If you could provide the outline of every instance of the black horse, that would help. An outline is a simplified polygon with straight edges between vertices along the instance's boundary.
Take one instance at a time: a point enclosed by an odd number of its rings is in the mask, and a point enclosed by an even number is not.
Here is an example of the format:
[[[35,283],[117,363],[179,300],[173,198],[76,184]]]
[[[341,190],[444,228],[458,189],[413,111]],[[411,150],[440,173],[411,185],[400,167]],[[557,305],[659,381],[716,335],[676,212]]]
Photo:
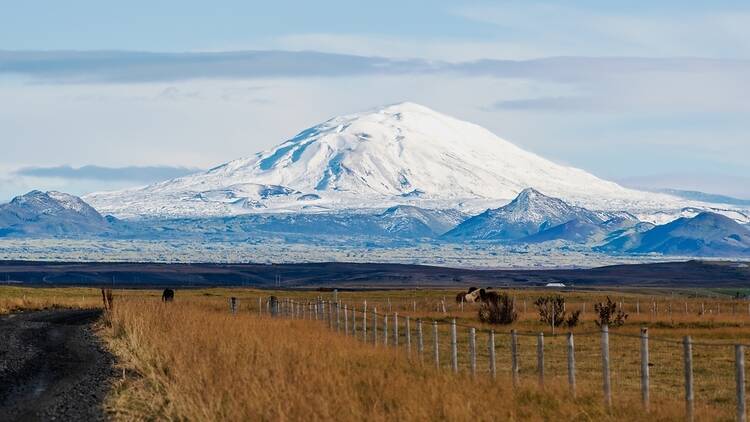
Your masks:
[[[162,297],[162,301],[165,302],[169,302],[173,301],[174,297],[174,290],[170,289],[165,289],[163,292]]]

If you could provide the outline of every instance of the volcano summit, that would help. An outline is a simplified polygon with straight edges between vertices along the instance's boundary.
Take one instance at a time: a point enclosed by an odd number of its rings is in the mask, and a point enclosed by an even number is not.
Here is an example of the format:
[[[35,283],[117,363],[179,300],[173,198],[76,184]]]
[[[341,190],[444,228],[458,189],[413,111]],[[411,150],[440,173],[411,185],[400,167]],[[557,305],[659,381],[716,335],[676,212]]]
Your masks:
[[[130,190],[91,194],[84,198],[100,212],[126,218],[142,216],[177,217],[213,216],[276,212],[319,212],[328,210],[384,208],[397,205],[408,205],[475,212],[510,201],[525,188],[531,187],[574,204],[599,209],[657,208],[676,201],[674,197],[630,190],[596,177],[580,169],[562,166],[522,149],[479,126],[450,117],[420,105],[406,102],[360,113],[337,117],[305,130],[274,148],[251,157],[234,160],[205,172]]]

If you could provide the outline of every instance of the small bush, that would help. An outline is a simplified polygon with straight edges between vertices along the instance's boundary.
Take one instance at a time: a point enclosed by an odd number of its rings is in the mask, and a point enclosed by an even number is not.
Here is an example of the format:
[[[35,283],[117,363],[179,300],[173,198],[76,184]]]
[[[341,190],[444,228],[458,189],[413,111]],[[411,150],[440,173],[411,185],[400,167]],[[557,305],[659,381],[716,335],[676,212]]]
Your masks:
[[[552,325],[554,320],[554,326],[560,327],[565,320],[564,315],[565,301],[563,297],[559,295],[550,295],[537,298],[534,303],[537,308],[540,317],[540,321],[548,325]]]
[[[534,303],[538,310],[540,318],[540,321],[547,325],[552,325],[554,320],[554,327],[559,327],[566,326],[571,328],[576,326],[579,321],[581,311],[574,311],[567,315],[565,304],[565,299],[560,295],[550,295],[548,296],[539,297]]]
[[[510,324],[517,320],[518,315],[515,309],[515,302],[510,296],[505,293],[499,293],[491,292],[483,297],[479,310],[479,318],[481,322],[495,324]]]
[[[577,326],[579,322],[580,318],[581,310],[576,310],[569,315],[565,322],[566,325],[571,328]]]
[[[595,321],[598,326],[607,325],[610,327],[618,327],[624,325],[628,315],[622,309],[618,309],[617,304],[608,297],[607,298],[606,302],[598,303],[594,305],[594,310],[598,315],[598,319]]]

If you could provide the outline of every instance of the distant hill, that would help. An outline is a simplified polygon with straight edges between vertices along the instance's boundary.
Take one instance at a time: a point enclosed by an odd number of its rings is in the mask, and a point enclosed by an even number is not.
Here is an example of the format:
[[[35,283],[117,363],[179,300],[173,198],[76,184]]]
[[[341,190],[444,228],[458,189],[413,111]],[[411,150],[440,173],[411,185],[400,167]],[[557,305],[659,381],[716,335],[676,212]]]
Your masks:
[[[23,195],[16,197],[8,203],[0,205],[0,237],[13,236],[45,237],[103,233],[109,229],[108,221],[92,207],[78,197],[55,191],[43,192],[35,190]]]
[[[558,225],[575,220],[581,225],[597,225],[603,223],[604,219],[597,214],[583,208],[572,206],[561,200],[547,196],[532,188],[526,188],[510,203],[500,208],[488,210],[463,222],[455,228],[444,235],[445,239],[464,240],[515,240],[522,239]]]
[[[597,249],[608,252],[647,253],[655,252],[670,255],[703,256],[750,256],[750,230],[731,219],[716,213],[704,212],[692,218],[681,218],[667,224],[655,227],[645,232],[635,232],[619,237]]]
[[[750,206],[750,200],[737,198],[725,195],[713,194],[697,191],[673,189],[661,189],[657,192],[664,193],[686,199],[708,203],[725,204],[743,206]]]
[[[604,229],[599,225],[575,219],[562,224],[558,225],[518,240],[523,243],[537,243],[555,240],[563,240],[576,243],[584,243],[595,236],[604,234]]]

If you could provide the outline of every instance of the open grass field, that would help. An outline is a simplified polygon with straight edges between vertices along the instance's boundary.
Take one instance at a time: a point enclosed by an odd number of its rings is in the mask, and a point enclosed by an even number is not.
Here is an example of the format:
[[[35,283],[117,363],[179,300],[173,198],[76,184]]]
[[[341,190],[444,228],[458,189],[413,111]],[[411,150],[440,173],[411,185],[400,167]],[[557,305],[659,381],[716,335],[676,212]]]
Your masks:
[[[551,328],[539,322],[532,301],[549,290],[513,290],[520,318],[513,326],[484,326],[477,320],[477,304],[455,304],[456,290],[339,291],[336,298],[349,308],[356,307],[356,338],[352,334],[352,312],[347,312],[347,336],[341,323],[338,332],[321,319],[315,320],[308,301],[333,299],[333,292],[293,291],[261,291],[249,289],[178,290],[174,304],[161,304],[159,290],[115,290],[115,309],[99,332],[118,358],[124,378],[118,380],[106,404],[116,419],[235,420],[346,420],[363,417],[372,420],[644,420],[683,420],[685,415],[682,336],[692,336],[696,420],[735,420],[734,343],[750,343],[750,314],[747,301],[730,299],[734,292],[648,290],[563,292],[569,310],[586,309],[581,324],[573,330],[576,349],[577,397],[568,392],[565,328],[552,335]],[[9,289],[0,287],[0,311],[49,306],[98,306],[102,301],[96,289]],[[600,335],[594,321],[593,304],[608,296],[630,313],[625,327],[611,328],[610,343],[613,408],[608,412],[603,404]],[[650,343],[651,407],[647,414],[640,404],[640,326],[649,326]],[[297,300],[298,319],[268,317],[264,301],[271,295]],[[509,331],[513,328],[519,332],[520,389],[512,389]],[[471,377],[468,355],[468,325],[477,328],[477,376]],[[449,325],[456,318],[459,374],[452,374]],[[544,331],[544,388],[538,385],[536,334]],[[495,329],[496,379],[489,377],[488,329]],[[434,360],[432,321],[438,321],[440,368],[436,368]],[[416,343],[416,321],[423,320],[424,354],[418,355]],[[399,312],[399,348],[394,347],[393,314]],[[365,340],[361,312],[367,300],[369,329]],[[229,314],[228,297],[239,298],[238,314]],[[378,341],[374,346],[372,309],[377,307]],[[411,353],[406,349],[405,319],[410,317]],[[384,316],[389,316],[389,346],[384,346]]]

